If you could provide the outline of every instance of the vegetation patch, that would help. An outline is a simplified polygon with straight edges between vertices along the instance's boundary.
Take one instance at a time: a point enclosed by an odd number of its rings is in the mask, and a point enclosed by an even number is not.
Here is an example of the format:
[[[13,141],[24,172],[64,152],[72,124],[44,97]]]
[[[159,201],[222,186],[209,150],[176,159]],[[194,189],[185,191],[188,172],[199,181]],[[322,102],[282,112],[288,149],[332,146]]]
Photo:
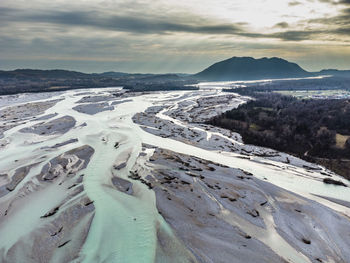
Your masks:
[[[340,135],[342,134],[337,133],[336,136],[336,147],[340,149],[345,149],[347,144],[347,142],[350,137],[350,136]]]
[[[227,112],[210,120],[210,124],[231,130],[240,133],[245,143],[272,148],[277,150],[295,155],[308,161],[319,163],[336,172],[345,177],[350,178],[350,162],[348,161],[350,158],[350,100],[344,99],[337,100],[335,99],[302,100],[289,96],[285,96],[272,92],[257,92],[252,95],[256,98],[243,105],[238,108]]]

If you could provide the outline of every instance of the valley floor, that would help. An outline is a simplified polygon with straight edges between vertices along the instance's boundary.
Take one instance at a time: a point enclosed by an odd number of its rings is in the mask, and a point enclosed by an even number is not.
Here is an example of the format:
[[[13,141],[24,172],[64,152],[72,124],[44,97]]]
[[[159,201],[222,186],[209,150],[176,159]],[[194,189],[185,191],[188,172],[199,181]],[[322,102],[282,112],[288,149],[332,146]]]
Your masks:
[[[94,89],[51,93],[25,94],[0,97],[0,262],[196,262],[350,262],[350,188],[322,183],[325,178],[340,181],[347,185],[348,181],[321,166],[309,163],[284,153],[261,147],[244,144],[240,135],[221,128],[203,124],[212,117],[247,102],[249,98],[223,92],[219,89],[207,89],[203,86],[200,90],[145,93],[127,93],[117,88]]]

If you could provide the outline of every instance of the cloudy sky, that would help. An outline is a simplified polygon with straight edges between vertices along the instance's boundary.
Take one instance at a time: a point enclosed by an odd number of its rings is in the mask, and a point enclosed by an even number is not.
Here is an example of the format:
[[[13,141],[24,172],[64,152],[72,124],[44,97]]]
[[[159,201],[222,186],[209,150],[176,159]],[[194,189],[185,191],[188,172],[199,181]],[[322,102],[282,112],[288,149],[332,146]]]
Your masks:
[[[350,69],[350,0],[185,0],[46,0],[0,0],[0,69],[29,68],[39,68],[43,69],[58,68],[70,69],[88,72],[118,71],[131,72],[152,72],[156,73],[175,72],[194,73],[201,70],[214,62],[234,56],[272,57],[278,56],[298,63],[307,70],[314,71],[324,68]]]

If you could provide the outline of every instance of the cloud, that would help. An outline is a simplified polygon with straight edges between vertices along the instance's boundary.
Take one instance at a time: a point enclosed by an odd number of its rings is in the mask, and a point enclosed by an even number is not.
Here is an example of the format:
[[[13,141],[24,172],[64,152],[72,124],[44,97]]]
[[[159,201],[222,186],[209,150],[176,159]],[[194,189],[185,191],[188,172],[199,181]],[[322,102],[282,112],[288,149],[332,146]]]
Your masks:
[[[337,45],[349,40],[350,11],[346,9],[350,1],[342,0],[342,4],[335,0],[291,0],[287,1],[273,0],[251,0],[250,5],[244,0],[231,1],[227,0],[218,0],[214,3],[210,0],[101,0],[77,0],[73,1],[63,0],[52,1],[40,0],[0,0],[0,68],[9,65],[15,65],[32,67],[74,67],[77,71],[81,66],[89,71],[110,70],[153,72],[179,71],[194,72],[215,61],[236,55],[257,56],[279,56],[294,57],[304,52],[306,57],[314,50],[313,46],[326,40]]]
[[[63,25],[71,27],[91,27],[111,31],[124,32],[140,34],[156,34],[179,33],[207,34],[210,35],[234,35],[249,38],[272,38],[281,39],[287,41],[300,41],[308,38],[314,32],[298,31],[289,31],[270,34],[254,33],[247,31],[242,28],[242,24],[215,24],[215,22],[202,20],[197,24],[172,22],[171,19],[165,20],[161,18],[145,16],[135,16],[135,17],[116,15],[107,15],[96,12],[76,11],[45,11],[28,13],[21,10],[11,9],[7,9],[0,18],[0,21],[9,22],[9,21],[16,22],[45,23]],[[275,26],[282,28],[287,28],[288,24],[282,21]]]
[[[295,6],[303,4],[302,3],[298,1],[291,1],[293,2],[289,2],[288,5],[291,6]]]
[[[290,25],[286,22],[279,22],[281,23],[277,23],[274,27],[279,28],[288,28],[289,26]]]
[[[350,0],[319,0],[319,2],[323,3],[327,3],[335,5],[350,5]]]
[[[300,31],[296,31],[290,30],[292,31],[288,31],[280,32],[268,35],[271,38],[278,38],[285,41],[298,41],[307,40],[311,39],[313,35],[319,34],[322,32],[320,31],[304,31],[306,30]]]
[[[119,15],[110,15],[103,13],[88,11],[48,11],[48,10],[29,12],[25,12],[19,9],[11,9],[1,10],[0,22],[8,22],[36,23],[41,24],[43,23],[85,28],[89,27],[102,30],[140,34],[155,34],[184,33],[214,35],[227,35],[238,36],[248,38],[258,38],[279,39],[285,41],[302,41],[325,32],[318,30],[288,30],[275,33],[255,33],[244,29],[242,23],[233,24],[223,23],[220,24],[216,22],[197,18],[195,23],[180,23],[169,17],[166,21],[164,18],[144,15],[125,16]],[[288,22],[280,22],[274,27],[284,29],[289,27]],[[333,30],[333,33],[342,34],[347,30]]]
[[[90,27],[98,28],[103,30],[107,30],[123,32],[131,32],[141,34],[162,34],[172,32],[181,32],[205,34],[237,34],[241,32],[240,25],[230,24],[216,24],[210,21],[204,22],[201,24],[188,24],[176,22],[155,17],[150,17],[143,15],[134,16],[110,15],[93,11],[39,11],[29,13],[22,10],[8,8],[4,10],[0,10],[0,22],[20,22],[43,23],[50,23],[69,26]]]
[[[331,17],[324,18],[312,19],[308,21],[309,24],[313,24],[315,23],[320,24],[329,28],[326,30],[324,30],[324,33],[343,36],[349,36],[350,38],[350,8],[343,8],[339,14]],[[350,0],[348,1],[350,5]]]

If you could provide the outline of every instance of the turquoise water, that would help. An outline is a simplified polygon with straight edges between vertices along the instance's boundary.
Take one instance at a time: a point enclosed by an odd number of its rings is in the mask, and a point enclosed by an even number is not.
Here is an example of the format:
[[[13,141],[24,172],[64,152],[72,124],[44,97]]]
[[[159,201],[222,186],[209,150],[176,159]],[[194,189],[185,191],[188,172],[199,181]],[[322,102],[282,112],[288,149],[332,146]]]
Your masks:
[[[345,187],[334,190],[334,186],[325,185],[320,181],[313,180],[312,177],[318,177],[317,173],[310,174],[302,168],[282,169],[249,160],[239,158],[238,154],[223,153],[215,151],[210,151],[170,139],[159,137],[146,132],[131,121],[134,114],[145,111],[149,106],[167,104],[170,98],[176,107],[176,97],[182,100],[193,99],[210,94],[222,94],[219,89],[215,91],[202,90],[195,92],[191,91],[169,92],[131,97],[132,101],[117,105],[113,111],[105,111],[92,116],[72,110],[76,103],[85,95],[76,95],[83,91],[71,91],[61,94],[56,97],[65,99],[45,112],[45,114],[56,113],[60,114],[56,118],[67,115],[73,116],[77,121],[76,127],[86,122],[86,126],[73,129],[61,136],[51,136],[43,140],[41,136],[30,134],[23,134],[18,132],[21,128],[29,126],[36,122],[25,124],[5,132],[5,138],[10,142],[0,159],[0,171],[15,169],[19,164],[14,163],[14,159],[35,161],[43,157],[48,160],[72,148],[87,144],[93,147],[95,152],[88,166],[85,170],[84,185],[86,193],[95,204],[95,214],[88,237],[76,262],[155,262],[157,244],[157,230],[160,226],[171,236],[171,230],[157,212],[154,192],[149,190],[145,185],[133,181],[135,194],[131,196],[115,190],[111,182],[113,165],[120,155],[126,151],[130,152],[130,157],[125,168],[115,171],[115,175],[126,179],[135,163],[142,147],[142,142],[180,153],[187,154],[232,167],[237,167],[253,173],[258,178],[267,178],[271,183],[324,204],[334,209],[350,216],[349,209],[314,196],[315,194],[350,201],[350,189]],[[0,238],[0,248],[8,249],[23,236],[28,233],[38,225],[38,217],[61,202],[60,196],[64,196],[64,192],[54,185],[30,197],[30,206],[23,207],[10,220],[0,223],[0,235],[8,238]],[[240,222],[241,227],[256,233],[255,237],[269,246],[285,258],[292,258],[291,262],[298,262],[298,257],[304,257],[287,245],[284,250],[280,250],[281,238],[270,223],[270,228],[260,235],[253,226]],[[42,147],[56,144],[74,138],[78,138],[79,142],[53,152],[46,152]],[[40,171],[45,162],[33,170],[17,188],[29,181]],[[108,94],[109,89],[88,90],[89,93]],[[9,200],[16,192],[12,192],[4,198]],[[116,141],[121,146],[117,149],[113,147]],[[162,112],[158,117],[168,119]],[[186,127],[186,123],[179,122],[177,123]],[[229,221],[234,219],[225,218]]]

